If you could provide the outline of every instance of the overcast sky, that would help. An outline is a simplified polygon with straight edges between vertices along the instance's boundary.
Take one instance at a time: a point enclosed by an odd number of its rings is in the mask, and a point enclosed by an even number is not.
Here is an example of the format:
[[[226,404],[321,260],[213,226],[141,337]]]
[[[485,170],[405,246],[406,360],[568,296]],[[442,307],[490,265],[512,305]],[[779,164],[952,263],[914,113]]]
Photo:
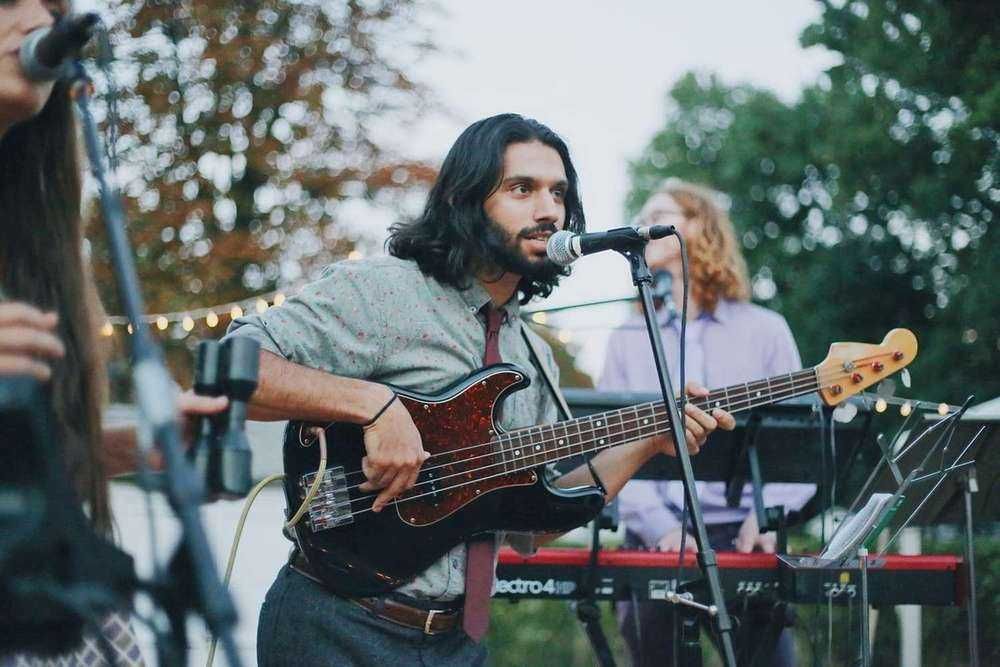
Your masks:
[[[466,124],[496,113],[511,111],[537,118],[567,139],[579,176],[590,230],[626,225],[621,215],[627,187],[626,165],[663,124],[665,91],[686,71],[716,72],[726,83],[747,82],[767,88],[789,101],[833,61],[830,54],[819,49],[802,50],[797,40],[802,29],[819,16],[819,5],[811,0],[725,1],[623,0],[613,3],[595,0],[441,0],[444,11],[433,33],[443,52],[418,70],[454,117],[430,121],[409,139],[411,154],[438,163]],[[573,275],[549,298],[549,305],[579,302],[632,293],[626,261],[608,253],[578,260]],[[568,313],[553,320],[571,331],[574,342],[582,345],[578,361],[584,370],[596,375],[602,362],[605,331],[595,327],[620,320],[626,310],[620,309]]]

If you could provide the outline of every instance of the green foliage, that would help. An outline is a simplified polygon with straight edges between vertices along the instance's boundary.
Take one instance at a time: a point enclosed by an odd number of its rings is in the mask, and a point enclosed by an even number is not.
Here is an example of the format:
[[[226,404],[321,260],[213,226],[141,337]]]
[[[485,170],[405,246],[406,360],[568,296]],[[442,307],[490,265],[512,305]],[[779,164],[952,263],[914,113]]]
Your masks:
[[[992,281],[1000,250],[996,217],[1000,200],[1000,82],[995,75],[1000,69],[1000,25],[995,4],[980,3],[913,2],[825,3],[822,19],[803,33],[803,44],[836,50],[844,58],[790,104],[768,92],[745,85],[727,86],[713,76],[688,74],[670,90],[664,126],[630,167],[633,185],[626,206],[633,214],[663,178],[673,176],[708,183],[731,197],[731,213],[752,271],[754,299],[783,313],[791,324],[806,363],[820,362],[832,340],[878,341],[888,329],[902,325],[916,332],[922,348],[913,369],[921,397],[959,402],[972,391],[984,399],[1000,394],[1000,376],[987,370],[1000,367],[1000,310]]]

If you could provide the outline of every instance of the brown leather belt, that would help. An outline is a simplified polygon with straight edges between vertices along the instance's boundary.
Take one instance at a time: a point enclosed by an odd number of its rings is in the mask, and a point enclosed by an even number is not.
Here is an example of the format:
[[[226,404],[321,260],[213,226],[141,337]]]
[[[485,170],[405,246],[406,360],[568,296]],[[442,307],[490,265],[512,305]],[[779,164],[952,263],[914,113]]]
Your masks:
[[[408,604],[393,597],[381,596],[375,597],[343,598],[365,609],[377,617],[406,627],[419,630],[428,635],[436,635],[452,631],[460,625],[462,616],[460,602],[440,603],[441,609],[425,609]],[[297,572],[321,585],[325,585],[313,572],[308,562],[299,551],[291,560],[289,566]]]

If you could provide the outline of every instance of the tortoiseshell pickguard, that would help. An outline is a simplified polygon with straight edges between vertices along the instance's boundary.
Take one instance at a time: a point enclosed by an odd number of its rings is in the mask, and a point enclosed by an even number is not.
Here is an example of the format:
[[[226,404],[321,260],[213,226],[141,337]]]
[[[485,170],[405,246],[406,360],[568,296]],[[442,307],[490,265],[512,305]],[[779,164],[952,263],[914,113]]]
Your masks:
[[[438,402],[421,401],[400,393],[400,399],[408,409],[423,439],[424,447],[431,455],[421,476],[423,482],[428,474],[438,481],[435,493],[429,493],[426,487],[403,494],[396,505],[401,520],[412,526],[424,526],[440,520],[487,493],[500,488],[534,484],[538,474],[532,470],[508,471],[514,465],[505,463],[497,438],[494,412],[504,396],[525,381],[519,372],[508,370],[500,370],[471,385],[450,400]],[[406,498],[419,495],[415,500]]]

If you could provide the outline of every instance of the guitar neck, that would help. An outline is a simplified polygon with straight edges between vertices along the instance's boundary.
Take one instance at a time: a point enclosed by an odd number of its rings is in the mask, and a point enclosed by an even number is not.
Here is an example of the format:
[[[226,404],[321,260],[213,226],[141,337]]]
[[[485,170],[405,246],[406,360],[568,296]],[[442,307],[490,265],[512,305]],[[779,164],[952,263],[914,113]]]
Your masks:
[[[522,469],[555,462],[583,454],[589,454],[645,438],[670,432],[670,418],[666,405],[661,401],[641,404],[556,423],[515,430],[501,435],[498,440],[498,455],[503,457],[507,469]],[[814,392],[820,388],[817,369],[812,368],[713,390],[707,396],[690,399],[691,403],[706,411],[718,408],[732,413],[751,409]]]

